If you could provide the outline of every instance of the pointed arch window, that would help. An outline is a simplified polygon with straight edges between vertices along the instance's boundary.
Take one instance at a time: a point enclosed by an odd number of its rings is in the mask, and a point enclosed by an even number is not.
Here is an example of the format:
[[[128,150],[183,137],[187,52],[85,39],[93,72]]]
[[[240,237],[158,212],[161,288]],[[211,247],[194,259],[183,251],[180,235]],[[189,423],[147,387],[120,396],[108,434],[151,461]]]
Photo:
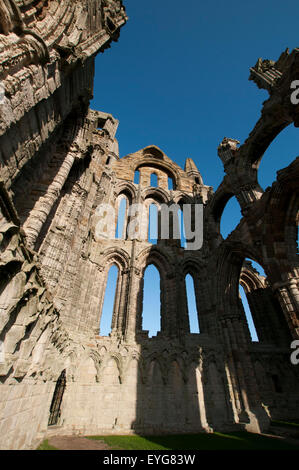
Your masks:
[[[119,272],[117,265],[112,265],[109,270],[107,279],[106,286],[104,301],[101,316],[100,323],[99,336],[109,336],[112,330],[113,313],[114,313],[116,306],[116,294],[117,284]]]
[[[149,337],[156,336],[159,331],[161,331],[161,305],[160,294],[161,290],[160,285],[160,274],[158,269],[153,264],[147,265],[144,275],[143,304],[142,317],[142,330],[149,331]]]
[[[169,176],[168,179],[168,190],[172,190],[174,189],[173,178]]]
[[[185,278],[187,301],[188,314],[189,318],[190,333],[200,333],[200,328],[197,308],[196,301],[196,295],[195,290],[194,279],[192,275],[191,274],[187,274]]]
[[[178,211],[179,230],[180,232],[180,245],[182,248],[186,248],[187,244],[186,238],[185,235],[185,229],[183,213],[183,209],[181,207]]]
[[[153,244],[156,244],[158,240],[159,226],[159,212],[158,208],[156,204],[152,203],[149,207],[148,222],[148,241]]]
[[[138,170],[136,170],[134,174],[134,184],[139,184],[140,182],[140,171]]]
[[[260,298],[255,296],[259,294],[259,289],[257,288],[250,289],[245,281],[240,278],[239,285],[239,294],[242,302],[251,339],[251,341],[256,342],[260,342],[259,334],[258,332],[261,326],[260,323],[260,316],[259,309],[257,306],[257,302],[260,303]],[[251,268],[256,272],[257,279],[260,277],[262,278],[267,276],[266,275],[263,269],[258,263],[254,261],[249,259],[244,259],[244,265],[249,264]]]
[[[220,225],[220,232],[224,239],[236,228],[242,218],[241,209],[236,197],[233,196],[229,199],[224,208],[221,216]]]
[[[151,175],[150,182],[150,186],[153,187],[158,187],[158,177],[156,173],[152,173]]]
[[[115,238],[120,239],[126,239],[127,220],[128,202],[127,198],[123,195],[119,197],[118,202],[118,215],[116,229]]]
[[[251,311],[247,298],[245,291],[242,285],[240,285],[239,288],[239,293],[243,304],[244,312],[245,310],[246,319],[250,334],[251,340],[254,342],[259,342],[259,338],[256,329],[255,325]]]

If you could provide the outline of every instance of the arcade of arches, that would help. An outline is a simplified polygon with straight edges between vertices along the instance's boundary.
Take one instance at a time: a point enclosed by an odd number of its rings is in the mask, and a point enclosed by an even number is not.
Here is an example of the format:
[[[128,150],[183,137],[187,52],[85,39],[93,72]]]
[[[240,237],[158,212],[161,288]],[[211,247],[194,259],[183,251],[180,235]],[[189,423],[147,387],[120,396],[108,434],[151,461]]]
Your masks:
[[[216,190],[206,185],[195,162],[188,157],[183,170],[154,144],[120,159],[116,136],[118,121],[110,114],[90,109],[95,53],[104,50],[118,38],[121,26],[128,20],[121,0],[90,0],[84,7],[72,0],[41,1],[42,9],[32,0],[24,2],[10,0],[2,4],[22,5],[0,16],[0,35],[6,46],[0,50],[0,64],[5,63],[5,111],[0,107],[1,180],[0,185],[0,447],[4,449],[31,449],[51,433],[70,434],[183,433],[240,430],[259,432],[267,430],[271,419],[299,419],[299,367],[290,363],[291,342],[299,338],[299,265],[297,252],[299,159],[279,171],[271,187],[264,191],[258,183],[258,168],[264,152],[287,125],[299,127],[299,107],[289,103],[289,83],[299,77],[299,49],[283,53],[277,62],[260,60],[250,71],[251,80],[270,92],[257,125],[242,145],[235,139],[225,138],[217,149],[224,168],[224,179]],[[168,240],[161,237],[161,207],[173,204],[181,210],[186,204],[203,206],[203,244],[199,250],[190,250],[184,242],[181,223],[179,240],[172,232]],[[235,198],[241,209],[242,219],[225,240],[219,231],[223,212],[230,198]],[[104,230],[101,239],[96,235],[101,204],[113,206],[116,216],[112,221],[115,237]],[[131,236],[126,228],[134,219],[129,209],[134,203],[147,209],[137,216],[146,237]],[[151,302],[147,287],[147,270],[152,265],[159,276],[155,289],[158,302]],[[156,234],[149,242],[149,209],[155,206]],[[107,292],[113,292],[109,320],[104,320]],[[152,313],[159,320],[154,334],[148,333]],[[116,273],[111,288],[111,267]],[[264,269],[259,273],[256,262]]]

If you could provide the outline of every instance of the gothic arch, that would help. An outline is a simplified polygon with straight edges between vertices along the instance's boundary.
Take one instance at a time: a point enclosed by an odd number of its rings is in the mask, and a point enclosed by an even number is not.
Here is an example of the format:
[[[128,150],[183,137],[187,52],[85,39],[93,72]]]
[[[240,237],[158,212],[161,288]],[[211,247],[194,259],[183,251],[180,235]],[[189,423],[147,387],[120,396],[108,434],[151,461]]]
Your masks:
[[[180,193],[176,192],[176,193],[172,201],[175,204],[177,204],[181,206],[183,204],[190,204],[194,203],[194,199],[190,195],[186,194],[181,191]]]
[[[97,326],[101,324],[103,309],[108,277],[110,269],[114,264],[117,267],[118,271],[114,301],[113,311],[111,325],[111,332],[116,331],[123,334],[126,323],[126,294],[128,286],[128,280],[129,258],[128,254],[124,250],[116,248],[110,248],[104,252],[101,264],[103,267],[101,289],[99,293],[100,300],[99,301],[99,313],[96,317]]]
[[[156,158],[160,160],[163,160],[164,158],[164,153],[156,146],[149,146],[145,148],[144,147],[142,154],[143,152],[143,157]]]
[[[184,277],[188,274],[196,278],[199,278],[202,265],[202,261],[200,259],[196,259],[196,258],[193,254],[192,258],[189,254],[185,259],[184,258],[180,265],[180,268]]]
[[[219,235],[220,233],[220,224],[223,213],[227,204],[231,198],[235,195],[228,183],[225,177],[223,181],[208,203],[207,208],[208,212],[212,218],[213,224],[214,225],[213,230],[216,230]]]
[[[247,264],[243,264],[241,271],[240,278],[240,283],[244,289],[246,293],[261,288],[261,289],[265,287],[265,283],[264,281],[258,273],[251,267]]]
[[[217,298],[219,302],[219,309],[223,314],[229,310],[234,310],[235,314],[239,315],[240,306],[239,293],[239,285],[242,267],[245,259],[249,258],[257,262],[262,265],[259,261],[259,258],[254,249],[239,242],[231,242],[225,241],[220,248],[217,261],[217,281],[216,286]]]
[[[123,371],[124,383],[127,381],[127,377],[131,367],[132,363],[135,361],[137,362],[137,366],[138,374],[142,384],[146,383],[145,382],[144,375],[145,375],[144,368],[144,362],[142,356],[138,353],[139,354],[135,354],[129,358]]]
[[[159,373],[160,371],[162,381],[164,385],[167,383],[167,373],[168,373],[167,369],[161,360],[158,354],[154,353],[155,354],[151,354],[151,356],[147,358],[146,365],[146,371],[147,383],[149,383],[149,379],[153,379],[153,374],[155,367],[158,367]]]
[[[138,254],[138,263],[141,269],[143,275],[146,268],[149,264],[154,264],[159,271],[161,275],[166,276],[170,278],[175,276],[174,268],[170,259],[157,245],[146,248]]]
[[[171,292],[175,285],[175,271],[170,261],[157,246],[152,246],[142,251],[138,257],[138,263],[140,271],[139,284],[139,297],[137,313],[137,329],[142,330],[143,297],[144,278],[144,274],[147,267],[152,264],[156,267],[160,275],[160,319],[161,333],[168,335],[173,331],[173,335],[176,328],[176,321],[173,320],[176,318],[176,302],[175,297],[170,295]]]
[[[94,362],[94,363],[96,370],[96,382],[99,382],[100,380],[100,376],[101,368],[102,358],[98,352],[93,350],[91,352],[90,350],[89,356]]]
[[[99,378],[99,372],[100,368],[98,364],[97,364],[93,355],[86,353],[83,357],[81,356],[76,368],[76,382],[83,384],[89,384],[98,382]]]
[[[158,160],[151,157],[146,157],[146,160],[138,161],[136,163],[133,168],[133,172],[143,167],[157,168],[164,172],[173,179],[174,185],[174,189],[180,189],[181,187],[181,180],[179,172],[177,168],[175,168],[174,164],[169,163],[164,160]]]
[[[116,185],[114,191],[115,198],[117,198],[122,195],[122,194],[126,196],[129,202],[129,204],[135,203],[136,201],[137,196],[137,192],[136,188],[132,182],[127,181],[125,182],[121,182]]]
[[[100,374],[101,382],[103,379],[105,374],[105,370],[110,361],[113,360],[116,364],[118,370],[120,383],[123,383],[123,360],[121,356],[121,355],[116,352],[109,352],[103,359],[100,369]]]
[[[110,248],[106,250],[105,250],[101,258],[101,266],[105,266],[105,268],[106,272],[108,267],[109,269],[114,263],[118,268],[121,273],[129,268],[129,261],[130,259],[128,253],[124,250],[120,248]]]
[[[129,222],[129,211],[131,203],[130,195],[125,192],[121,192],[117,197],[115,203],[115,237],[118,239],[127,239],[128,226]],[[125,204],[124,206],[123,201]]]
[[[145,200],[151,199],[159,204],[167,204],[171,201],[169,195],[166,190],[163,189],[159,187],[156,188],[147,188],[142,191],[141,196],[144,202]]]
[[[286,122],[284,113],[271,113],[267,114],[267,120],[264,115],[260,119],[251,135],[239,149],[238,165],[249,169],[252,168],[258,170],[261,161],[266,151],[271,144],[287,126],[291,125],[291,120],[287,121]]]
[[[166,376],[167,383],[169,383],[169,379],[171,372],[171,367],[175,364],[176,364],[181,375],[183,383],[187,383],[187,376],[186,369],[181,358],[176,354],[174,353],[169,356],[167,361]]]

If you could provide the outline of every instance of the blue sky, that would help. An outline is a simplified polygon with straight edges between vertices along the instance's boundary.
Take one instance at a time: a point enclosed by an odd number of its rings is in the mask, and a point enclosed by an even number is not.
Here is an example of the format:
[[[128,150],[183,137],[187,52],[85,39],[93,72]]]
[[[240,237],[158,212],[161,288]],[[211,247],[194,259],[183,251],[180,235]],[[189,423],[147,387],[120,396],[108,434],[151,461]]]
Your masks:
[[[148,2],[141,0],[126,0],[125,4],[130,21],[122,28],[118,43],[112,43],[112,47],[97,57],[94,96],[91,107],[111,114],[120,121],[117,137],[119,141],[121,157],[152,144],[158,145],[170,158],[183,167],[187,157],[192,157],[202,174],[205,184],[211,185],[216,190],[224,175],[222,164],[217,155],[217,147],[224,137],[237,138],[242,144],[259,118],[262,104],[268,97],[267,91],[258,89],[254,83],[248,80],[250,67],[254,65],[259,57],[276,60],[288,46],[291,50],[298,45],[298,27],[299,5],[297,0],[269,0],[242,2],[236,0],[205,2],[193,0],[183,3],[178,0],[152,0]],[[289,126],[266,151],[259,170],[259,182],[264,189],[272,183],[278,170],[288,165],[297,155],[298,130]],[[227,205],[221,223],[221,232],[225,236],[230,233],[240,218],[239,205],[232,199]]]

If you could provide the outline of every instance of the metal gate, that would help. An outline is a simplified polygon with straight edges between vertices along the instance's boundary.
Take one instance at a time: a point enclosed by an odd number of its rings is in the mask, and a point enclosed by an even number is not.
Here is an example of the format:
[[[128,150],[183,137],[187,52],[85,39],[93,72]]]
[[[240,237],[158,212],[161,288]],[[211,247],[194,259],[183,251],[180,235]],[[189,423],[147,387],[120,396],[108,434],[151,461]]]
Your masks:
[[[63,370],[57,381],[53,396],[52,402],[50,408],[50,413],[48,425],[50,426],[52,425],[56,425],[60,416],[61,403],[66,385],[66,372],[67,371]]]

